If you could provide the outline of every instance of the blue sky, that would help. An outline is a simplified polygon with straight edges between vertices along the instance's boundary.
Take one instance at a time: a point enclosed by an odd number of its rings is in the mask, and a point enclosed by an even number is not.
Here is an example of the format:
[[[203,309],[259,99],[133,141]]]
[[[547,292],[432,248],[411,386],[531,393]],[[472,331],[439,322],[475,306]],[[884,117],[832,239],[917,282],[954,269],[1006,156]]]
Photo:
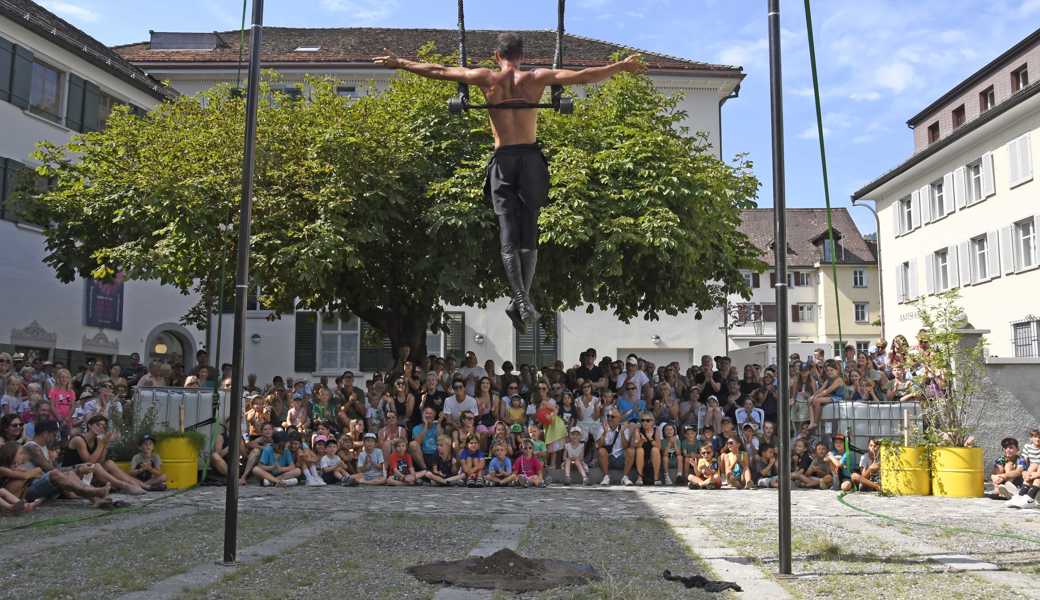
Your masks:
[[[816,0],[813,16],[821,82],[832,201],[835,206],[847,206],[850,193],[911,154],[912,136],[904,121],[950,88],[1040,25],[1040,0]],[[771,206],[769,106],[765,0],[569,0],[567,27],[570,32],[691,59],[744,66],[747,76],[738,99],[729,101],[723,109],[723,148],[726,155],[748,152],[763,186],[758,205]],[[235,0],[187,0],[143,3],[138,0],[47,0],[40,2],[105,43],[113,45],[147,39],[149,30],[211,31],[238,28],[242,4]],[[803,8],[801,1],[782,1],[782,25],[788,206],[823,206],[823,198]],[[265,20],[266,25],[326,27],[376,26],[454,28],[456,3],[452,0],[306,0],[297,2],[267,1]],[[555,0],[527,0],[521,4],[495,0],[470,0],[467,5],[468,28],[530,29],[555,27]],[[866,209],[851,210],[863,232],[874,231],[874,219]],[[502,7],[523,4],[523,12]]]

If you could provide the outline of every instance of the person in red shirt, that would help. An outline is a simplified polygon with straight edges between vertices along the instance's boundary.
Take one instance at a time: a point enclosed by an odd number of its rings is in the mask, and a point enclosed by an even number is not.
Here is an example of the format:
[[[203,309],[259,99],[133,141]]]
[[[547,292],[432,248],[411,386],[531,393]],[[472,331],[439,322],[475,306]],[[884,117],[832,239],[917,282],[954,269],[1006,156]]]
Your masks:
[[[523,487],[533,486],[540,487],[545,487],[545,482],[542,474],[543,470],[543,465],[534,454],[534,447],[531,439],[527,438],[523,440],[521,447],[522,453],[513,463],[513,470],[517,477],[516,481],[518,486]]]
[[[407,451],[407,440],[404,438],[398,438],[393,441],[393,451],[389,456],[387,463],[388,475],[386,485],[415,485],[418,477],[425,477],[426,471],[416,473],[411,455]]]

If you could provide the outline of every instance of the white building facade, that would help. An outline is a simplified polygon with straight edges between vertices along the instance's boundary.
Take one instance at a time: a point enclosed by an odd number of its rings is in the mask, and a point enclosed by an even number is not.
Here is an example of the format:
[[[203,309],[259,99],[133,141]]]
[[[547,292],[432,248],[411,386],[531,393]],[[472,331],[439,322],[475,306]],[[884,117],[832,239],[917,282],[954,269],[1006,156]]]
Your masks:
[[[113,105],[127,104],[136,112],[145,111],[173,93],[92,38],[34,3],[24,0],[0,3],[0,242],[3,250],[0,255],[0,350],[62,362],[74,369],[90,359],[125,360],[132,353],[171,360],[186,359],[189,367],[204,336],[176,322],[195,301],[152,282],[100,283],[79,279],[65,285],[56,278],[54,270],[43,262],[46,252],[43,230],[33,223],[17,193],[26,180],[35,185],[31,155],[40,140],[63,144],[75,133],[101,129]]]
[[[705,311],[697,320],[693,311],[673,317],[663,315],[659,321],[623,323],[609,313],[579,310],[556,314],[557,337],[548,339],[540,327],[518,336],[504,312],[507,299],[500,299],[483,309],[472,307],[446,307],[454,327],[452,333],[427,336],[430,353],[460,356],[473,350],[482,362],[490,358],[499,366],[506,361],[544,365],[560,359],[570,366],[587,347],[595,347],[601,355],[622,356],[632,351],[660,365],[677,359],[684,367],[694,363],[701,354],[720,354],[725,346],[722,311]],[[289,29],[275,27],[264,29],[263,67],[277,70],[287,88],[295,87],[309,75],[335,77],[340,95],[355,96],[384,88],[394,72],[374,66],[370,59],[393,40],[402,56],[413,56],[414,49],[431,40],[450,52],[455,42],[455,32],[443,30]],[[374,343],[362,321],[303,312],[270,321],[268,311],[251,309],[247,326],[246,369],[265,378],[279,374],[308,378],[340,375],[344,370],[367,371],[388,367],[390,348],[376,336]],[[238,75],[238,33],[152,33],[150,41],[114,48],[128,60],[184,94],[194,94],[219,83],[236,82]],[[740,69],[645,53],[651,78],[663,92],[685,94],[679,109],[687,112],[686,127],[706,134],[713,153],[721,157],[721,104],[735,96],[744,75]],[[611,53],[625,48],[568,34],[565,57],[577,67],[604,63]],[[553,36],[551,32],[523,32],[527,64],[539,66],[551,61]],[[471,57],[488,56],[496,31],[468,31]],[[230,360],[230,344],[225,342],[220,360]],[[230,315],[225,315],[225,341],[230,330]]]
[[[989,330],[986,341],[992,357],[1031,359],[1040,356],[1040,304],[1035,297],[1040,287],[1040,243],[1040,185],[1037,181],[1036,147],[1040,137],[1040,88],[1029,79],[1040,74],[1040,30],[1031,35],[945,94],[909,122],[915,132],[915,155],[855,193],[852,199],[875,201],[880,220],[879,238],[884,260],[887,335],[904,334],[912,343],[921,325],[912,301],[921,297],[958,288],[962,306],[973,328]]]

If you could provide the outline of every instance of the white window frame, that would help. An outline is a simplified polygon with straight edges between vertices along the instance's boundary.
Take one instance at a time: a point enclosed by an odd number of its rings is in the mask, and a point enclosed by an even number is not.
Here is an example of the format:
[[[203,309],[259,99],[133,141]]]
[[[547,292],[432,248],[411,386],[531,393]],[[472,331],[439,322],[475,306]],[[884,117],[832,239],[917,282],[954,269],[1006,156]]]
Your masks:
[[[1017,271],[1021,271],[1033,268],[1038,266],[1037,247],[1037,233],[1034,219],[1030,218],[1014,223],[1014,248]],[[1029,250],[1030,261],[1026,263],[1026,250]]]
[[[345,322],[353,324],[353,328],[344,328],[344,319],[337,315],[319,312],[317,327],[317,372],[321,374],[339,374],[346,370],[359,370],[360,356],[360,319],[355,315],[351,314]],[[325,344],[325,335],[337,335],[341,344],[343,336],[347,336],[354,335],[354,346],[353,350],[354,358],[353,363],[342,363],[342,353],[349,350],[341,347],[337,349],[337,365],[333,367],[326,367],[324,362]],[[326,330],[324,326],[328,317],[334,317],[338,322],[339,327],[334,330]]]
[[[913,216],[913,204],[911,196],[909,195],[899,200],[899,223],[900,225],[898,234],[900,235],[908,233],[912,231],[914,227]]]
[[[1016,93],[1029,86],[1028,68],[1026,63],[1011,72],[1011,85],[1012,93]]]
[[[931,221],[935,221],[941,219],[949,212],[945,204],[947,195],[944,184],[944,180],[941,178],[930,183],[928,187],[929,201],[929,213],[931,216]]]
[[[871,341],[855,341],[857,352],[870,352]]]
[[[983,191],[983,177],[982,158],[969,163],[965,167],[966,205],[971,205],[981,201],[985,198]]]
[[[67,72],[47,61],[42,59],[38,56],[34,56],[31,69],[35,71],[36,65],[49,70],[54,71],[57,75],[56,91],[57,97],[57,114],[52,114],[35,108],[32,99],[33,82],[35,83],[34,73],[30,75],[34,81],[30,83],[29,106],[26,110],[33,115],[64,127],[65,123],[66,104],[68,92],[67,88],[68,84],[68,76]]]
[[[949,270],[951,265],[950,260],[949,250],[945,248],[934,252],[932,256],[933,264],[933,289],[936,293],[945,291],[950,289],[951,276]]]
[[[867,288],[866,277],[866,271],[862,269],[857,269],[853,271],[853,288]]]
[[[995,87],[991,85],[991,86],[979,93],[980,105],[980,114],[988,111],[995,107],[996,102],[995,99]]]
[[[854,319],[856,323],[868,323],[870,318],[869,303],[863,302],[856,302],[854,305]],[[862,310],[862,319],[860,313]]]
[[[798,303],[799,322],[811,322],[815,321],[815,304],[811,303]]]
[[[994,249],[989,248],[988,235],[982,235],[971,239],[969,243],[970,247],[971,279],[972,283],[978,283],[990,279],[994,274],[989,272],[989,267],[990,253]]]

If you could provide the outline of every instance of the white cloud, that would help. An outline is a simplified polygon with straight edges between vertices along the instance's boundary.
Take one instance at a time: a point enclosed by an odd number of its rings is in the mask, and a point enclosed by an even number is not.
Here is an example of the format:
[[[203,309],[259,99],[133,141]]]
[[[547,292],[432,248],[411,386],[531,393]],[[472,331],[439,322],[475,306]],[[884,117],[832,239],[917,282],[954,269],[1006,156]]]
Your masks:
[[[353,21],[368,24],[381,21],[385,19],[395,12],[399,4],[398,0],[321,0],[321,5],[329,11],[344,13]]]
[[[797,137],[804,140],[816,140],[818,136],[818,125],[813,124],[800,132]],[[823,130],[825,138],[831,134],[831,130],[825,126]]]
[[[578,6],[584,9],[601,9],[610,4],[610,0],[578,0]]]
[[[765,37],[757,40],[739,43],[723,48],[718,55],[718,62],[722,64],[736,66],[745,66],[764,63],[764,59],[768,49],[768,41]]]
[[[39,0],[39,3],[52,12],[71,21],[75,21],[91,23],[98,21],[100,15],[95,11],[84,6],[63,0]]]
[[[876,91],[867,91],[865,92],[853,92],[848,96],[850,100],[857,101],[875,101],[881,99],[881,94]]]
[[[876,84],[887,89],[900,93],[907,89],[913,80],[915,73],[913,66],[904,62],[896,62],[882,65],[875,70],[874,77]]]
[[[1024,0],[1019,10],[1019,13],[1024,16],[1027,16],[1040,11],[1040,0]]]

